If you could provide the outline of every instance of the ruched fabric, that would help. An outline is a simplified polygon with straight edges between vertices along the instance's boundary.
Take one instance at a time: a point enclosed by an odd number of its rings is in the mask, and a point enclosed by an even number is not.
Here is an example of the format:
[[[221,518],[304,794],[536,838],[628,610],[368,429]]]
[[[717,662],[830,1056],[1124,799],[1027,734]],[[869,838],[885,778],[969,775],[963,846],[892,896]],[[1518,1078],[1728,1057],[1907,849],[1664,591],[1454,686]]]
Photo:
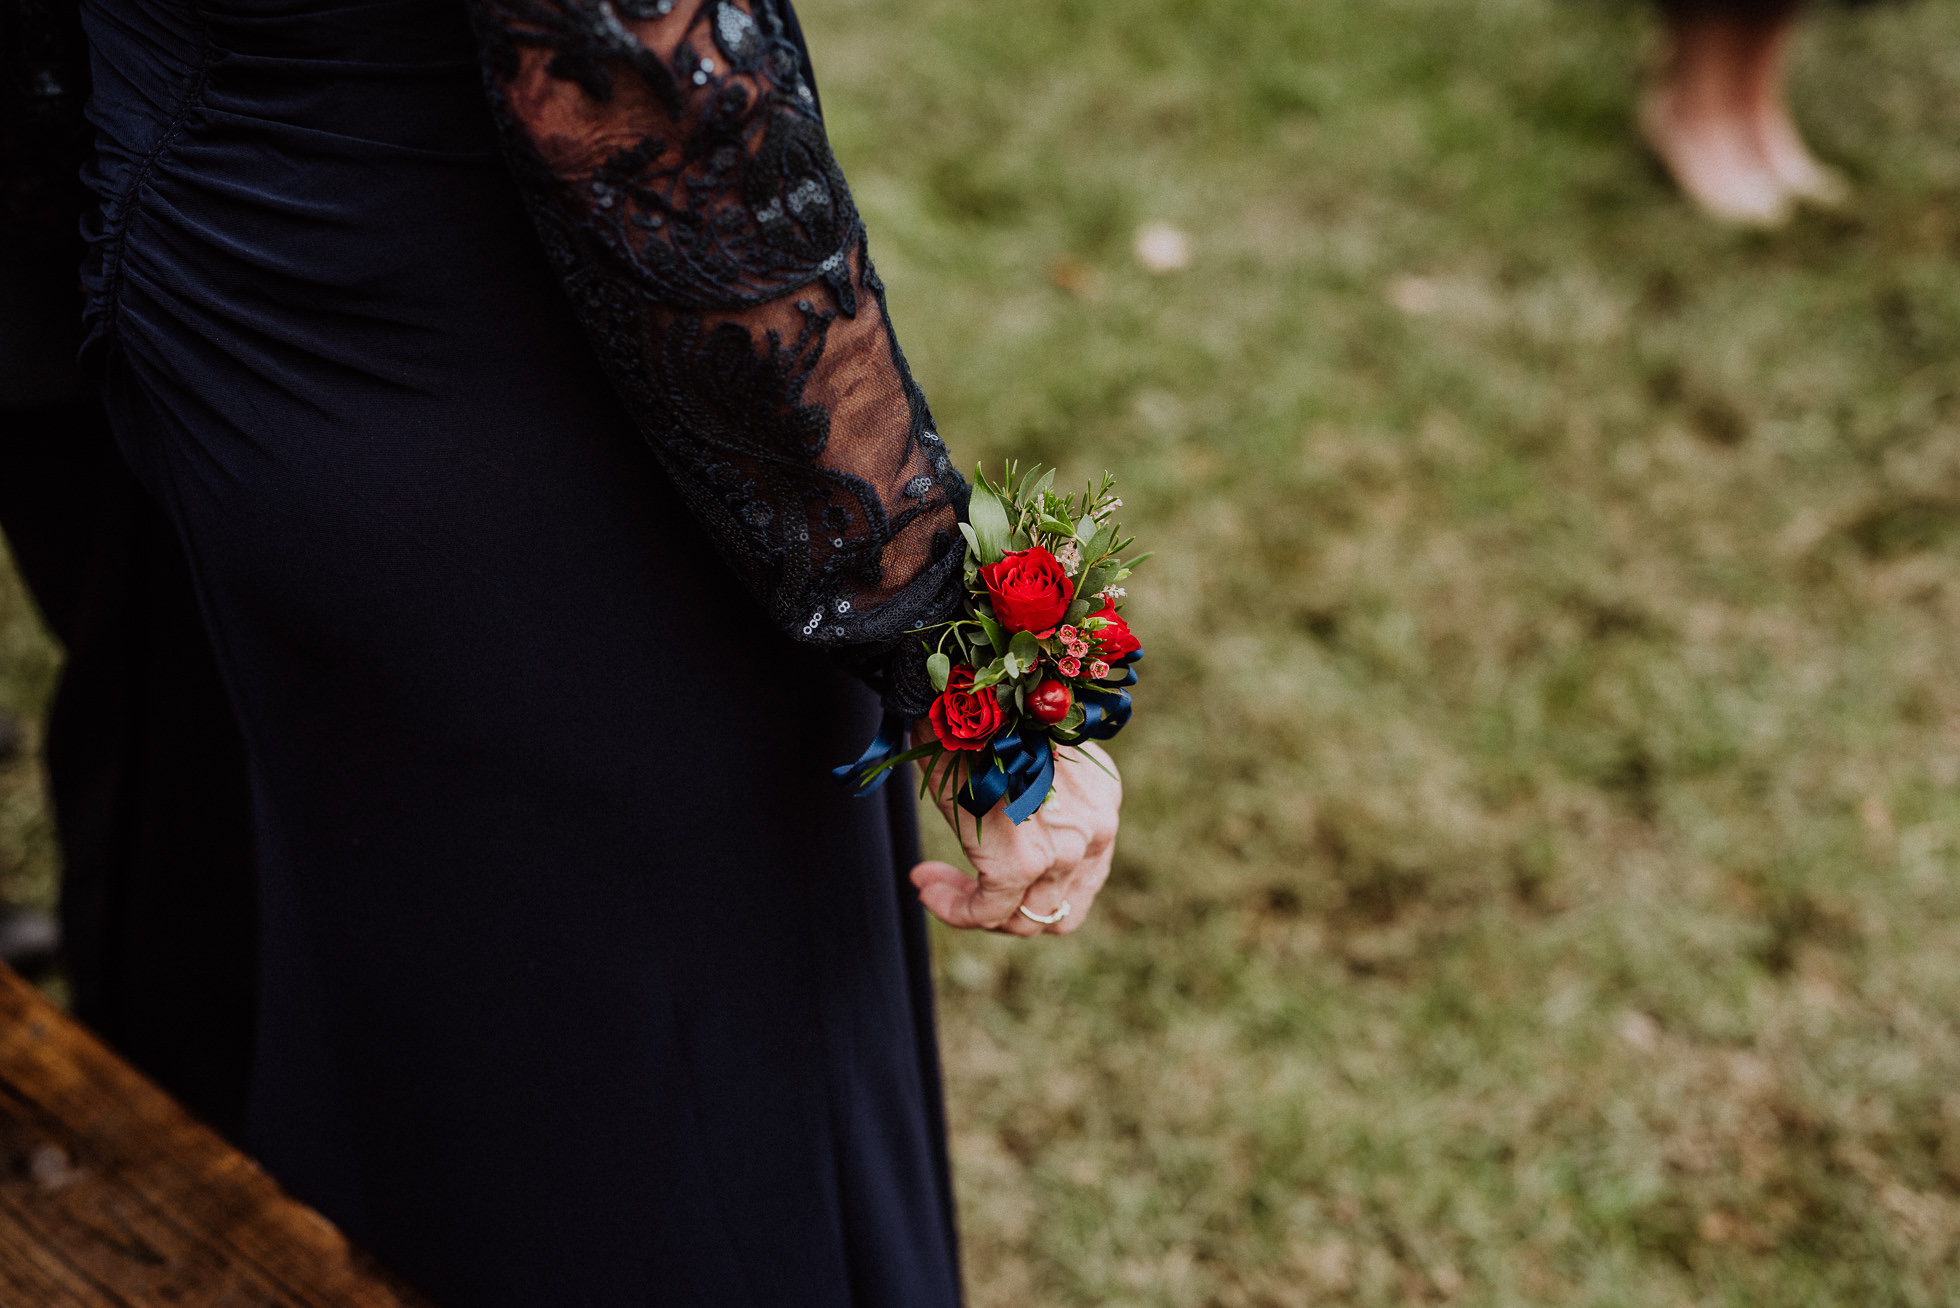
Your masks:
[[[246,1143],[279,1180],[452,1308],[666,1305],[935,1308],[960,1299],[922,918],[906,879],[917,843],[904,787],[855,802],[826,775],[876,730],[876,697],[771,626],[711,545],[607,387],[499,157],[463,7],[454,1],[88,0],[99,143],[88,264],[88,346],[121,447],[180,532],[247,745],[262,899],[260,1023]]]

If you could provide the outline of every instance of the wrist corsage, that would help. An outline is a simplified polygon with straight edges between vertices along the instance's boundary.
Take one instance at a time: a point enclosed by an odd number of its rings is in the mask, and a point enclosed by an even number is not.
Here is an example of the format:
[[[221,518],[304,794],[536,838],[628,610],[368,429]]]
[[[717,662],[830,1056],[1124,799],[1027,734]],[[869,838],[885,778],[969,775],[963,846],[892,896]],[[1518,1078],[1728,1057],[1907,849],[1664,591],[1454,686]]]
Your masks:
[[[924,773],[931,783],[956,787],[958,805],[979,818],[1005,799],[1007,815],[1018,824],[1034,814],[1053,788],[1056,746],[1112,738],[1128,721],[1141,646],[1122,614],[1123,582],[1148,555],[1122,557],[1131,544],[1112,516],[1121,505],[1108,475],[1078,496],[1053,492],[1054,473],[1034,468],[1023,476],[1009,463],[998,486],[977,472],[963,532],[967,545],[963,612],[945,623],[920,631],[936,696],[926,718],[933,739],[902,751],[907,724],[889,721],[861,760],[836,771],[862,795],[876,790],[900,762],[931,759]],[[954,758],[964,767],[938,765]]]

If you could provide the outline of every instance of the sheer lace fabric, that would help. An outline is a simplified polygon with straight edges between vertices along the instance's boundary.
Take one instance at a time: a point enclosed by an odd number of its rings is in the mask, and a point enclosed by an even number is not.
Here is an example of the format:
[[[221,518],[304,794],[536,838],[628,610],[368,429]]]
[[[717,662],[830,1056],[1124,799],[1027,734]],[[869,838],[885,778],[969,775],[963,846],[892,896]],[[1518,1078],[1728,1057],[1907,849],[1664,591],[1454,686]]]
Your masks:
[[[607,370],[638,424],[739,575],[792,637],[828,647],[881,689],[890,707],[917,715],[931,696],[912,629],[946,618],[960,602],[958,514],[967,496],[896,343],[859,217],[833,155],[779,0],[473,0],[491,98],[535,222]]]

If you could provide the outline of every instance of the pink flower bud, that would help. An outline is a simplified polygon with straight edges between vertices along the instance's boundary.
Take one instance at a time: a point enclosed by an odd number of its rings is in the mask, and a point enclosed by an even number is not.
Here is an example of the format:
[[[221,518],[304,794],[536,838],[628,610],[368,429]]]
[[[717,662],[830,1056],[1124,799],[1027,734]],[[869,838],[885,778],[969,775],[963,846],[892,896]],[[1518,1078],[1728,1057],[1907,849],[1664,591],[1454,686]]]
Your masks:
[[[1064,677],[1074,677],[1080,675],[1081,667],[1079,659],[1075,657],[1065,657],[1058,662],[1058,669]]]
[[[1106,678],[1110,670],[1109,663],[1099,659],[1091,662],[1090,667],[1090,674],[1093,679],[1100,680]]]
[[[1067,643],[1066,648],[1069,655],[1078,659],[1086,656],[1089,652],[1089,648],[1086,642],[1078,640],[1072,640]]]
[[[1080,640],[1080,634],[1077,628],[1071,625],[1063,625],[1058,630],[1058,635],[1065,645],[1072,645]]]

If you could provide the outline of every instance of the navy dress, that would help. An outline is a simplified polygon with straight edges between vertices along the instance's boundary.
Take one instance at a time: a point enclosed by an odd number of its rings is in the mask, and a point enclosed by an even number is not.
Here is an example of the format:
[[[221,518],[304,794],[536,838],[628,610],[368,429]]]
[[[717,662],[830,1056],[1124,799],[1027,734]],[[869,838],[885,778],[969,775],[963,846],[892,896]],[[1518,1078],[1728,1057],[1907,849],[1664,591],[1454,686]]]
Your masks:
[[[909,630],[956,602],[963,490],[892,338],[857,216],[830,154],[793,18],[780,0],[87,0],[97,141],[86,348],[124,453],[181,535],[250,763],[261,901],[259,1022],[245,1143],[280,1181],[449,1308],[669,1305],[931,1308],[960,1301],[922,913],[906,880],[917,836],[903,785],[854,801],[826,773],[859,751],[885,711],[917,713],[923,676]]]

